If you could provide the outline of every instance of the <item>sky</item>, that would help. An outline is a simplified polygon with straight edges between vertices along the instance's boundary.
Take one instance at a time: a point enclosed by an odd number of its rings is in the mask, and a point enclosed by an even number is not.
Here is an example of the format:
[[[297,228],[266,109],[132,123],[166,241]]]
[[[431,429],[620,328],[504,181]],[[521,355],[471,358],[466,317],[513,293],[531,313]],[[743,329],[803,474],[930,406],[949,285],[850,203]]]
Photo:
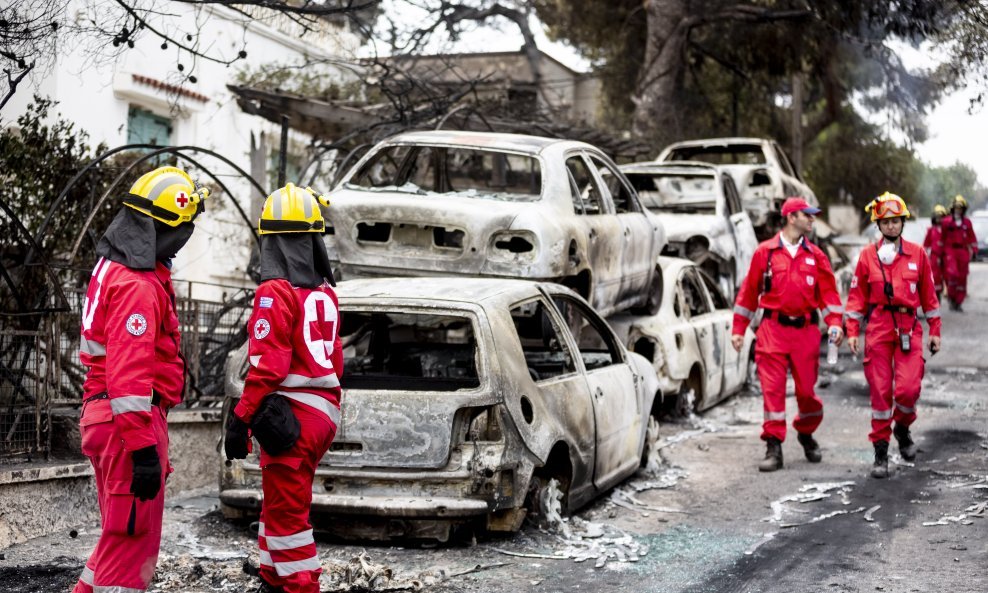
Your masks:
[[[978,94],[975,88],[965,88],[948,95],[928,116],[929,140],[914,147],[918,158],[934,166],[949,166],[959,161],[969,165],[976,171],[982,185],[988,185],[988,105],[972,113],[968,113],[970,99]],[[478,28],[462,36],[460,41],[443,49],[462,52],[509,51],[520,49],[523,39],[513,25],[508,24],[499,30],[488,27]],[[549,41],[540,24],[533,18],[531,24],[540,49],[554,58],[577,71],[588,71],[591,65],[573,48],[563,43]],[[909,68],[929,67],[934,64],[928,48],[912,48],[904,43],[895,48]]]

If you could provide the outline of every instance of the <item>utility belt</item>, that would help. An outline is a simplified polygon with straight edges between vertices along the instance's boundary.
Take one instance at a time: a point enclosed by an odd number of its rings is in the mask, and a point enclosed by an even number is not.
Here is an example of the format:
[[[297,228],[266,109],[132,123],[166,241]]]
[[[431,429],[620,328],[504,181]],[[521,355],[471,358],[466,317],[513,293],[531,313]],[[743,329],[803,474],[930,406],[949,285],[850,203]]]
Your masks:
[[[777,311],[765,309],[764,314],[764,319],[770,319],[774,317],[780,325],[797,328],[802,328],[808,324],[817,324],[819,320],[819,315],[817,311],[812,311],[811,313],[798,316],[792,316],[783,314]]]
[[[948,245],[953,248],[963,248],[968,247],[968,244],[964,243],[952,243]]]
[[[85,405],[86,404],[95,400],[108,399],[109,397],[107,392],[102,392],[84,399],[82,403]],[[160,408],[161,400],[160,395],[157,393],[152,391],[151,404],[153,406],[159,406]]]
[[[883,305],[881,308],[886,311],[894,313],[907,314],[912,316],[916,316],[916,309],[911,307],[888,305]]]

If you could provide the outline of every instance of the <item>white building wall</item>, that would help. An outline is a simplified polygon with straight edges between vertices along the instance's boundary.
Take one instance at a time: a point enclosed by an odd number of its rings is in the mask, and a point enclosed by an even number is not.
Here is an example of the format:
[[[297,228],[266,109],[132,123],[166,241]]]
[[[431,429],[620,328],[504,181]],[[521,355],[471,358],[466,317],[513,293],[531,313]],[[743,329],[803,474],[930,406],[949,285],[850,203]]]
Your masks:
[[[24,83],[2,113],[4,125],[15,121],[36,93],[59,101],[55,111],[89,133],[91,146],[104,142],[111,148],[127,143],[129,109],[132,105],[172,119],[171,146],[194,145],[217,151],[249,173],[251,137],[266,134],[271,150],[279,149],[280,125],[243,113],[226,85],[236,83],[236,73],[246,65],[255,69],[266,63],[298,63],[305,56],[328,59],[350,59],[356,52],[359,39],[341,28],[331,28],[322,35],[291,36],[255,19],[245,27],[242,16],[221,7],[195,8],[190,5],[170,2],[169,11],[179,13],[175,23],[187,30],[200,22],[200,43],[212,55],[235,56],[244,47],[249,56],[229,66],[201,59],[193,61],[187,52],[177,52],[173,45],[162,51],[160,39],[145,32],[133,47],[116,58],[97,62],[81,47],[65,51],[52,71],[40,73],[30,86]],[[245,223],[230,203],[228,195],[209,199],[205,214],[197,220],[196,233],[174,262],[173,275],[176,279],[205,283],[241,286],[252,285],[244,273],[252,240]],[[219,174],[249,216],[251,195],[250,185],[236,177],[233,169],[204,154],[201,162]],[[205,102],[191,98],[171,96],[165,91],[134,80],[134,74],[175,85],[207,97]],[[207,284],[194,284],[191,296],[215,300],[228,290]],[[302,154],[311,138],[293,131],[290,135],[289,153]],[[327,83],[353,80],[353,73],[326,66]],[[197,78],[197,83],[182,82],[175,67],[179,61]],[[270,192],[277,180],[257,180]],[[132,179],[120,185],[119,192],[126,191]],[[69,9],[65,14],[78,15],[77,9]],[[135,171],[134,179],[147,170]]]

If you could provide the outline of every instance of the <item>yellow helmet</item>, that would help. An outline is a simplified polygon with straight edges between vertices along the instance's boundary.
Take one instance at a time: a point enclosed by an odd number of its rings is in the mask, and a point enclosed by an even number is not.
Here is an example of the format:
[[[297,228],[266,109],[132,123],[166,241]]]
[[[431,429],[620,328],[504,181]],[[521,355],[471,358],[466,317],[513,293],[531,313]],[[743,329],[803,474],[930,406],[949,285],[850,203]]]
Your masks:
[[[933,209],[933,214],[937,216],[946,216],[948,213],[947,208],[940,204],[936,204]]]
[[[277,190],[266,198],[258,224],[258,229],[261,235],[272,233],[299,232],[324,232],[325,222],[319,205],[329,206],[329,201],[325,196],[318,195],[310,188],[300,188],[289,182],[285,187]]]
[[[865,207],[865,211],[870,213],[872,222],[882,219],[902,217],[907,218],[911,216],[904,200],[900,196],[886,192],[874,199]]]
[[[173,227],[192,221],[204,210],[204,201],[209,195],[209,190],[203,187],[198,187],[189,174],[180,168],[164,166],[144,174],[133,184],[128,195],[123,200],[124,204],[152,218]]]
[[[966,209],[968,208],[968,204],[966,200],[962,195],[959,194],[954,197],[952,204],[952,208],[958,207],[962,207]]]

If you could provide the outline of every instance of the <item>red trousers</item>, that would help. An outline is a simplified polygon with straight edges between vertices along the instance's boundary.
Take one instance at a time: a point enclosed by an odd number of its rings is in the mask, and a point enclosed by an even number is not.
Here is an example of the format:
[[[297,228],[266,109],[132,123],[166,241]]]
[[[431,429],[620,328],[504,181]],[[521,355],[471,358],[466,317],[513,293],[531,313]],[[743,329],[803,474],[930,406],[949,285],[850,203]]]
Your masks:
[[[944,278],[949,299],[955,303],[962,304],[965,299],[967,290],[967,280],[969,272],[970,251],[968,247],[947,247],[944,254]]]
[[[892,322],[892,313],[876,308],[872,313],[866,330],[863,366],[866,379],[869,385],[872,413],[870,442],[889,441],[892,431],[892,422],[908,426],[916,420],[915,407],[920,395],[925,366],[923,356],[923,328],[912,315],[895,313],[896,321],[900,329],[910,333],[911,350],[907,353],[902,352]]]
[[[271,456],[261,452],[263,498],[258,538],[260,550],[260,575],[269,584],[282,587],[286,593],[319,593],[319,577],[321,569],[309,517],[315,471],[319,462],[328,450],[336,434],[336,426],[326,415],[304,404],[291,401],[292,408],[301,425],[300,437],[292,449],[281,456]]]
[[[930,261],[934,284],[935,290],[938,296],[942,293],[944,286],[944,258],[942,254],[936,253],[930,253]]]
[[[809,324],[800,329],[781,325],[775,318],[765,319],[757,331],[756,350],[756,364],[763,395],[764,419],[761,438],[766,441],[770,436],[784,442],[786,433],[786,373],[791,370],[794,381],[798,413],[793,421],[793,427],[797,432],[811,434],[817,429],[823,418],[823,403],[814,391],[819,365],[821,332],[815,324]]]
[[[163,469],[162,487],[155,499],[141,502],[130,491],[133,469],[131,454],[123,449],[121,438],[114,426],[109,399],[90,401],[84,405],[80,421],[82,449],[93,465],[101,517],[102,532],[94,550],[88,560],[73,593],[92,593],[96,591],[111,591],[123,593],[137,593],[145,591],[152,579],[158,558],[162,527],[166,469]],[[155,435],[162,468],[169,468],[167,422],[160,407],[152,406],[152,429]],[[134,516],[133,533],[128,533],[128,526],[132,512]]]

